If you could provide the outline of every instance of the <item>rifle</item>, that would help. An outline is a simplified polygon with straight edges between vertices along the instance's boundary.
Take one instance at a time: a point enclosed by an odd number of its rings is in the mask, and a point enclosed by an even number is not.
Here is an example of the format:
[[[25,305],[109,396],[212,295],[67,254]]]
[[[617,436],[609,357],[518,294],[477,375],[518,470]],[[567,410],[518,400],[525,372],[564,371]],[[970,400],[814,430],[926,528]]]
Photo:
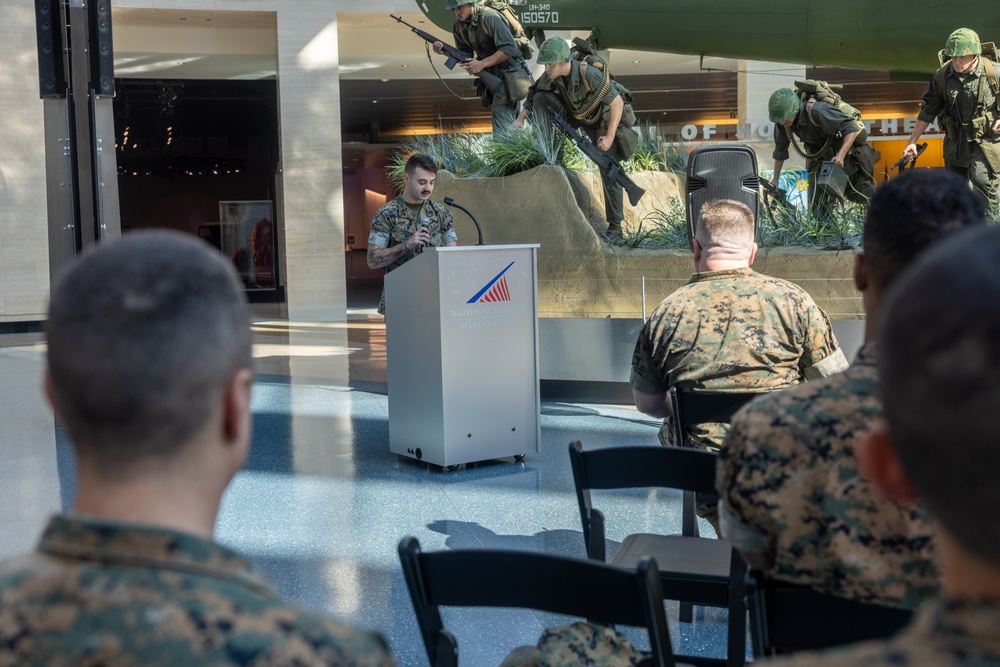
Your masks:
[[[766,195],[770,195],[779,206],[780,208],[793,209],[793,205],[787,200],[787,193],[783,190],[779,188],[773,183],[767,179],[761,176],[759,177],[759,181]]]
[[[582,152],[608,174],[608,178],[615,181],[624,188],[628,194],[630,203],[635,207],[646,191],[640,187],[630,178],[626,175],[620,163],[615,160],[587,139],[579,135],[575,129],[552,107],[546,107],[556,125]]]
[[[456,64],[472,59],[472,54],[467,53],[449,44],[443,42],[443,50],[449,57],[445,64],[448,69],[453,69]],[[500,78],[484,70],[474,75],[480,79],[490,92],[494,92],[502,82]],[[431,44],[442,41],[430,34],[421,30],[401,19],[401,17],[390,14],[390,17],[410,28],[415,33],[427,42]]]
[[[892,170],[898,169],[901,171],[905,170],[909,163],[911,169],[915,167],[916,161],[929,145],[925,142],[917,145],[917,155],[912,158],[902,157],[889,169]]]

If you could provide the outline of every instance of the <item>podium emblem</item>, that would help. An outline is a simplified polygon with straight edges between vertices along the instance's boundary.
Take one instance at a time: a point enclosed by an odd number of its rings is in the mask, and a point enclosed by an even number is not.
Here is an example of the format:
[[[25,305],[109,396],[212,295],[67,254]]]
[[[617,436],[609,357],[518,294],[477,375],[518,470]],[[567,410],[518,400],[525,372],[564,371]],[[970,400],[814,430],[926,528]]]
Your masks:
[[[466,303],[470,304],[477,303],[508,302],[511,301],[510,293],[505,275],[515,262],[512,261],[501,271],[484,286],[470,299]]]

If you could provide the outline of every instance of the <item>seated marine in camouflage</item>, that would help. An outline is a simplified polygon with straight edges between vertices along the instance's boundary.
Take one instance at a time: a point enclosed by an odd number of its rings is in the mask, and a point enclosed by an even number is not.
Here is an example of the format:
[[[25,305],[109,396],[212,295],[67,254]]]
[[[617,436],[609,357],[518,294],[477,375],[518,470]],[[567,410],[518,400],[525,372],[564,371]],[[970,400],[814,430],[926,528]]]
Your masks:
[[[34,552],[0,563],[0,665],[138,666],[335,665],[393,665],[381,636],[357,630],[282,600],[247,560],[211,539],[221,499],[232,477],[242,468],[249,451],[252,421],[250,398],[253,381],[251,339],[244,288],[229,260],[196,237],[177,232],[138,231],[93,247],[57,281],[49,308],[45,390],[73,445],[77,486],[72,511],[51,518]]]
[[[643,413],[665,420],[659,436],[663,444],[672,445],[671,408],[668,392],[672,386],[686,392],[768,392],[840,372],[848,366],[827,317],[805,290],[790,282],[757,273],[750,268],[756,254],[753,212],[744,204],[730,200],[715,200],[704,204],[693,241],[696,272],[688,282],[658,304],[641,331],[634,350],[630,382],[636,406]],[[694,446],[716,452],[723,443],[727,424],[696,424],[687,431]],[[715,503],[701,503],[698,512],[716,526]]]
[[[774,124],[774,171],[773,182],[777,185],[784,163],[789,157],[789,148],[793,147],[805,159],[809,180],[810,208],[815,211],[825,210],[836,203],[833,195],[821,196],[817,178],[824,161],[831,161],[846,173],[848,184],[844,189],[844,197],[853,202],[867,204],[875,190],[873,171],[876,160],[874,150],[866,143],[867,132],[858,112],[848,105],[831,102],[832,98],[814,99],[810,97],[803,99],[793,90],[785,88],[773,91],[768,104],[769,118]],[[796,141],[796,136],[802,143],[801,148]]]
[[[921,606],[908,626],[889,638],[773,662],[788,667],[977,667],[1000,664],[1000,503],[996,473],[1000,466],[1000,450],[997,446],[996,414],[1000,411],[1000,306],[1000,229],[992,226],[958,232],[918,258],[887,294],[877,338],[879,383],[884,399],[884,421],[867,433],[860,449],[861,469],[881,495],[903,504],[922,503],[933,520],[941,566],[941,593]]]
[[[961,179],[943,172],[922,170],[902,175],[879,188],[866,214],[862,250],[855,258],[854,280],[865,304],[865,342],[851,366],[845,372],[754,400],[734,416],[719,457],[717,480],[721,529],[752,567],[771,573],[772,578],[862,602],[911,609],[937,591],[938,578],[931,522],[922,506],[899,503],[880,497],[859,470],[858,448],[865,434],[883,415],[876,365],[876,329],[885,295],[896,279],[924,250],[958,229],[984,225],[983,206]]]
[[[632,128],[636,120],[631,104],[631,92],[612,78],[602,62],[600,67],[585,59],[579,60],[573,58],[568,44],[562,38],[554,37],[546,40],[539,49],[537,63],[545,65],[545,73],[530,88],[523,109],[517,119],[517,124],[521,127],[529,116],[532,123],[543,123],[549,125],[549,132],[544,136],[560,136],[558,130],[552,127],[547,109],[551,108],[564,117],[574,128],[582,128],[593,144],[619,162],[626,160],[631,156],[638,144],[638,133]],[[613,179],[605,169],[601,168],[601,173],[607,228],[605,238],[612,240],[622,238],[621,224],[624,218],[623,187]]]

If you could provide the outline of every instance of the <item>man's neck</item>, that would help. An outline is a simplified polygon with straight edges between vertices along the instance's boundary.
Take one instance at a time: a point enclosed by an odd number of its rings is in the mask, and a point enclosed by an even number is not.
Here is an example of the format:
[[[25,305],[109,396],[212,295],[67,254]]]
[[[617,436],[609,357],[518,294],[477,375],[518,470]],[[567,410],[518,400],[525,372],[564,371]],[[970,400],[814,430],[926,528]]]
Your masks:
[[[971,598],[1000,600],[1000,568],[997,564],[970,552],[958,543],[939,527],[936,539],[942,565],[942,588],[945,596],[951,598]]]
[[[405,203],[414,206],[421,205],[427,200],[420,199],[412,200],[408,197],[407,197],[406,193],[402,193],[402,198]]]
[[[699,273],[710,272],[733,270],[749,268],[749,264],[746,259],[738,260],[730,260],[718,258],[703,258],[701,262],[696,263],[696,269]]]
[[[172,529],[208,539],[212,537],[221,494],[193,487],[190,480],[176,481],[168,477],[137,477],[125,482],[108,482],[82,472],[79,477],[77,496],[72,508],[72,512],[117,521],[150,525]]]

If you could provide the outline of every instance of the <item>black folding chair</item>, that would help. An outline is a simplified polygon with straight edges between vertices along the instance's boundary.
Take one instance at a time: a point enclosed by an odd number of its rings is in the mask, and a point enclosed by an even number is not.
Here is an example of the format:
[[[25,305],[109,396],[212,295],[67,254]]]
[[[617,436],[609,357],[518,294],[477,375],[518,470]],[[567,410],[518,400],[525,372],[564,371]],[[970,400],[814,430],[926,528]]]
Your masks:
[[[674,441],[678,446],[692,447],[685,427],[707,423],[729,423],[733,415],[740,407],[762,393],[738,392],[682,392],[671,386],[669,393],[672,409],[672,421]],[[683,495],[683,515],[682,536],[699,536],[695,506],[695,494],[691,491],[685,491]],[[682,613],[681,621],[690,622],[690,610]]]
[[[398,548],[403,571],[430,663],[434,667],[455,667],[458,663],[458,643],[453,634],[444,628],[439,610],[440,606],[527,608],[580,617],[600,624],[644,627],[648,631],[652,655],[651,664],[660,667],[675,667],[660,589],[660,580],[655,561],[645,558],[629,570],[592,561],[531,552],[491,550],[451,550],[423,553],[416,537],[405,537]]]
[[[653,446],[612,447],[585,451],[579,441],[570,444],[569,450],[588,557],[631,569],[642,557],[652,557],[657,561],[664,598],[728,609],[727,660],[723,660],[684,655],[677,658],[693,664],[716,665],[724,663],[731,667],[744,664],[746,639],[746,609],[744,601],[744,581],[746,566],[729,541],[681,535],[629,534],[610,557],[606,559],[605,520],[603,513],[592,506],[591,489],[601,490],[657,487],[714,494],[716,454],[690,448]]]
[[[890,636],[908,624],[912,617],[912,611],[859,602],[820,592],[810,587],[773,581],[763,572],[752,570],[747,573],[747,596],[750,613],[751,639],[755,656],[768,656],[807,650],[816,650]]]

